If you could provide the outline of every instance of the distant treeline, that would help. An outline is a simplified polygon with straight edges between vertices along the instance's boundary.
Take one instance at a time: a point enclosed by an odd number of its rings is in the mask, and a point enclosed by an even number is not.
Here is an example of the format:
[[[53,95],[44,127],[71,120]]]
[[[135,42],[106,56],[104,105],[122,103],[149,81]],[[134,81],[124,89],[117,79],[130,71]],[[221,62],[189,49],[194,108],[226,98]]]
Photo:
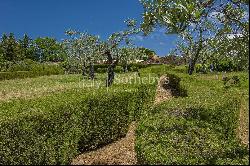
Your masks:
[[[30,59],[35,61],[44,62],[57,62],[62,61],[66,58],[66,54],[61,43],[56,40],[55,38],[45,37],[43,38],[39,37],[35,39],[31,39],[26,33],[21,39],[16,39],[13,33],[9,33],[11,34],[3,34],[0,41],[0,62],[6,61],[10,61],[14,62],[21,61],[25,59]]]

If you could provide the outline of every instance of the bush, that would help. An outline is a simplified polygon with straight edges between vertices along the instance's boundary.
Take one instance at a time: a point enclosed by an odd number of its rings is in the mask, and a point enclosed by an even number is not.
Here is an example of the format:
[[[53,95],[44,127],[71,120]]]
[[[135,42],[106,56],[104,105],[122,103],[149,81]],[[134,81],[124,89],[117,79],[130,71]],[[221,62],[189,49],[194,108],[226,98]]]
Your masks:
[[[181,66],[177,66],[171,70],[174,71],[181,73],[187,73],[188,69],[188,66],[186,65],[182,65]]]
[[[179,97],[177,96],[185,97],[187,96],[187,92],[185,88],[183,88],[180,84],[181,78],[177,76],[174,74],[172,74],[166,73],[166,77],[168,78],[167,83],[165,83],[163,84],[163,88],[167,89],[171,89],[171,94],[174,96]]]
[[[220,62],[216,64],[216,67],[217,71],[221,71],[219,72],[226,71],[236,71],[237,69],[237,68],[233,63],[231,60],[224,60],[220,61]]]
[[[129,71],[136,72],[140,69],[139,68],[135,66],[131,66],[133,67],[130,67]]]
[[[1,72],[7,71],[9,67],[13,65],[13,62],[9,61],[1,60],[0,63],[0,72],[3,71]]]
[[[206,64],[201,65],[203,64],[196,64],[195,67],[196,73],[201,73],[206,74],[209,70],[209,66]]]
[[[116,66],[115,71],[117,73],[123,73],[124,72],[122,66]]]
[[[72,158],[81,152],[99,147],[117,139],[126,134],[129,122],[137,118],[140,110],[146,107],[150,94],[145,86],[138,87],[130,85],[125,85],[129,87],[121,86],[112,88],[107,92],[105,88],[93,92],[72,90],[57,94],[36,99],[15,101],[3,103],[0,104],[0,164],[8,165],[12,164],[69,164]]]
[[[82,72],[82,67],[78,65],[73,64],[69,63],[71,62],[65,61],[61,63],[60,64],[60,65],[64,70],[66,73],[71,74],[81,74]]]
[[[66,72],[70,73],[74,73],[81,74],[82,67],[79,65],[73,65],[66,61],[67,62],[63,62],[61,66],[63,67]],[[132,72],[136,72],[138,69],[142,69],[148,67],[156,65],[154,64],[147,64],[135,63],[133,64],[128,64],[128,71]],[[95,64],[94,67],[95,72],[98,73],[106,73],[108,68],[109,64]],[[123,66],[122,64],[118,64],[115,70],[115,72],[119,73],[123,72]],[[87,66],[87,69],[89,69],[89,66]]]
[[[62,68],[59,65],[55,64],[43,63],[45,64],[36,63],[32,61],[22,61],[24,62],[20,62],[17,64],[13,65],[9,68],[8,68],[7,72],[0,72],[0,80],[6,80],[20,78],[34,77],[48,75],[53,75],[64,74],[64,72]]]
[[[136,151],[139,164],[153,165],[157,164],[166,165],[172,165],[207,164],[249,164],[248,155],[248,148],[242,145],[236,135],[236,129],[238,128],[239,120],[239,116],[240,100],[239,96],[233,94],[223,90],[223,85],[221,81],[215,80],[202,80],[201,77],[191,76],[174,71],[173,74],[176,74],[182,78],[180,85],[186,88],[188,92],[188,97],[184,98],[175,98],[156,106],[149,111],[143,113],[136,132]],[[157,66],[154,70],[160,72],[165,71]],[[146,70],[152,70],[149,68]]]
[[[223,79],[224,87],[225,88],[227,89],[231,87],[240,86],[240,80],[238,76],[235,75],[231,77],[226,77]]]
[[[107,68],[97,68],[99,69],[95,70],[96,73],[107,73]]]
[[[21,78],[34,77],[33,73],[32,72],[24,71],[18,71],[16,72],[0,72],[0,81],[3,80],[8,80],[16,78]]]
[[[191,108],[179,107],[174,108],[162,107],[152,111],[156,113],[143,118],[142,119],[136,133],[137,134],[136,149],[139,160],[141,164],[156,164],[169,165],[210,164],[226,164],[222,161],[236,161],[242,164],[248,164],[244,157],[249,154],[247,148],[241,145],[236,138],[235,131],[237,125],[238,117],[236,112],[238,109],[238,102],[231,100],[223,106],[211,109],[194,106]]]

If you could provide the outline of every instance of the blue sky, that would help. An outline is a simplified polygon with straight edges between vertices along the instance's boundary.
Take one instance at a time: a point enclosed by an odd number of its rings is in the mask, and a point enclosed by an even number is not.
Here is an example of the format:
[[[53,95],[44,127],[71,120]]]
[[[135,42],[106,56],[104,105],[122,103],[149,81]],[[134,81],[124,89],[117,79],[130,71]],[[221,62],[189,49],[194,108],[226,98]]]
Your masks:
[[[24,33],[26,33],[33,38],[46,36],[53,37],[60,41],[65,37],[64,32],[70,28],[82,31],[87,31],[92,34],[99,35],[102,39],[106,39],[111,33],[122,30],[125,28],[124,20],[128,18],[134,18],[141,21],[141,16],[143,9],[138,0],[35,0],[1,0],[0,3],[1,8],[0,13],[0,34],[13,32],[18,38],[22,37]],[[151,49],[161,56],[166,55],[175,45],[176,36],[165,35],[163,29],[158,29],[153,33],[146,37],[136,36],[133,38],[136,45],[146,47]]]

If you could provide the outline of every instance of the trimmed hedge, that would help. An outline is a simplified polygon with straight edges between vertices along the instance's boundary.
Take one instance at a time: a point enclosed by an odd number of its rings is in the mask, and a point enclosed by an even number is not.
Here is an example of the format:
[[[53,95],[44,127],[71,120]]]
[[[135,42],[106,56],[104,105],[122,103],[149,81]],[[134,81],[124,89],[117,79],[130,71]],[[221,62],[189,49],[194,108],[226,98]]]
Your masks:
[[[240,97],[223,88],[223,82],[219,80],[203,80],[198,76],[188,76],[187,74],[172,72],[174,74],[182,78],[181,85],[187,89],[188,93],[188,97],[184,98],[174,98],[155,107],[148,111],[143,113],[136,132],[136,151],[139,164],[153,165],[158,164],[164,165],[215,164],[249,164],[248,156],[249,157],[248,147],[242,145],[236,135],[236,130],[239,123],[239,119]],[[164,69],[157,69],[160,70],[164,71]]]
[[[238,108],[238,104],[235,100],[231,100],[226,105],[211,109],[202,108],[197,108],[197,105],[190,108],[181,107],[175,108],[168,108],[167,106],[154,110],[155,114],[143,118],[137,130],[137,138],[136,147],[138,159],[142,164],[187,165],[198,164],[231,164],[235,163],[242,164],[247,164],[248,162],[247,158],[248,152],[247,148],[241,145],[240,144],[235,135],[235,130],[238,124],[237,112]]]
[[[0,81],[3,80],[7,80],[11,79],[20,78],[35,77],[47,75],[53,75],[64,74],[64,71],[60,64],[46,63],[40,63],[33,61],[29,59],[25,59],[27,60],[15,62],[7,61],[0,63]]]
[[[146,68],[154,65],[152,64],[143,64],[137,63],[139,64],[128,64],[127,68],[128,70],[128,71],[132,72],[136,72],[140,69]],[[95,71],[98,73],[105,73],[107,72],[108,64],[96,64],[95,66],[94,64]],[[115,72],[118,73],[123,73],[124,71],[123,72],[123,67],[121,64],[119,65],[115,68]]]
[[[30,71],[22,71],[4,72],[0,72],[0,81],[3,80],[7,80],[21,78],[29,78],[41,76],[48,75],[55,75],[64,74],[64,73],[63,69],[56,65],[45,65],[45,64],[39,68],[33,69]]]
[[[57,94],[36,99],[26,100],[15,100],[10,102],[0,103],[0,164],[6,165],[13,164],[69,164],[72,158],[83,151],[94,149],[117,139],[125,135],[127,131],[128,124],[139,117],[140,111],[145,108],[146,109],[148,103],[152,98],[150,87],[144,86],[126,85],[117,87],[115,86],[107,91],[103,89],[91,92],[90,90],[83,91],[75,90],[67,91]]]
[[[73,66],[67,62],[63,62],[61,65],[64,69],[66,72],[71,73],[77,74],[81,74],[82,70],[82,66],[81,65],[75,66]],[[157,66],[157,64],[149,64],[135,63],[133,64],[128,64],[127,69],[131,72],[136,72],[140,69],[141,69],[153,66]],[[94,64],[94,69],[96,73],[106,73],[108,68],[109,64]],[[118,64],[115,69],[116,74],[117,73],[121,73],[125,71],[123,71],[123,66],[122,64]],[[87,70],[89,67],[90,66],[87,66]]]

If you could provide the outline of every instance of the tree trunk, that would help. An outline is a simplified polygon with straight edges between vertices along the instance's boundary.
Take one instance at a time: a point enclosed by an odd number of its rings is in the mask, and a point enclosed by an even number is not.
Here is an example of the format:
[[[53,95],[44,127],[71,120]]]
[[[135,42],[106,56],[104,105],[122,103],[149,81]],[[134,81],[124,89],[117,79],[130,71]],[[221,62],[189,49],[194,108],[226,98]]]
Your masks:
[[[189,63],[188,70],[188,74],[191,75],[192,75],[194,69],[193,60],[194,59],[190,58]]]
[[[107,70],[108,77],[107,78],[106,83],[106,87],[110,87],[112,84],[114,80],[115,75],[114,70],[117,65],[119,61],[117,58],[114,62],[114,60],[109,50],[104,53],[108,56],[107,57],[109,65],[108,69]]]
[[[108,68],[108,77],[106,82],[106,86],[108,87],[112,85],[114,80],[115,75],[114,70],[118,63],[118,60],[117,60],[111,64]]]
[[[123,67],[123,69],[124,73],[128,72],[128,66],[127,62],[126,62]]]
[[[115,74],[114,73],[114,66],[112,65],[111,64],[108,68],[108,77],[106,81],[106,86],[108,87],[112,85],[114,78]]]
[[[94,69],[94,65],[91,61],[90,65],[89,76],[91,80],[94,80],[95,76]]]
[[[188,74],[191,75],[193,74],[195,67],[195,65],[198,59],[199,53],[200,52],[199,49],[196,53],[195,57],[194,58],[194,59],[191,58],[189,62]]]
[[[86,76],[86,63],[84,61],[82,68],[82,75],[83,77]]]
[[[200,52],[201,51],[203,46],[202,41],[203,43],[202,32],[203,32],[201,28],[200,27],[199,33],[199,37],[198,46],[197,44],[195,51],[196,49],[195,54],[193,59],[191,58],[189,62],[188,74],[191,75],[192,75],[195,68],[195,65],[198,59]]]

